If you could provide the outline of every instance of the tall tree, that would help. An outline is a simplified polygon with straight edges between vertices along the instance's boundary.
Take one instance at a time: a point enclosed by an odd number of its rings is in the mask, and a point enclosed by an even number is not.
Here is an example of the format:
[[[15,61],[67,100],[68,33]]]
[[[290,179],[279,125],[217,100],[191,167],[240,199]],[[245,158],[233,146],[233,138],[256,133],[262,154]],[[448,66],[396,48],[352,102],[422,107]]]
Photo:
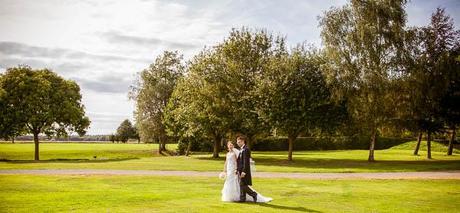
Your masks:
[[[185,67],[182,61],[183,56],[176,52],[165,51],[162,55],[158,56],[150,66],[139,73],[138,81],[132,87],[130,94],[130,98],[136,101],[136,109],[135,116],[139,134],[141,139],[144,141],[153,141],[159,143],[159,152],[165,151],[166,149],[165,145],[167,140],[167,135],[166,128],[164,124],[164,111],[175,87],[177,80],[183,76]]]
[[[180,80],[170,100],[166,113],[166,122],[169,132],[174,135],[179,135],[182,139],[202,136],[212,139],[213,143],[213,157],[217,158],[221,149],[221,142],[226,133],[229,129],[229,124],[232,120],[232,114],[230,100],[225,97],[226,93],[220,85],[224,66],[219,55],[212,49],[206,49],[192,59],[188,67],[188,71],[187,76]]]
[[[176,118],[183,121],[177,121],[183,128],[182,132],[192,136],[191,132],[200,133],[213,140],[214,146],[213,157],[218,157],[222,141],[225,135],[230,132],[238,132],[246,134],[252,140],[256,135],[264,131],[267,127],[260,118],[256,110],[256,99],[255,95],[256,79],[264,75],[267,71],[270,58],[275,53],[284,51],[284,38],[273,36],[265,30],[250,30],[246,28],[232,30],[227,38],[216,46],[204,50],[192,60],[189,66],[187,75],[178,87],[174,94],[175,99],[171,106],[173,116],[171,122]]]
[[[432,14],[430,26],[426,29],[427,33],[427,54],[430,54],[430,62],[435,75],[439,74],[444,76],[441,82],[431,82],[435,84],[444,84],[434,89],[441,89],[443,93],[441,96],[439,105],[441,110],[440,115],[446,126],[451,131],[451,137],[449,142],[447,154],[452,156],[453,148],[453,143],[456,137],[456,130],[460,122],[460,59],[460,31],[455,29],[453,19],[447,14],[443,8],[437,8],[435,12]]]
[[[369,154],[368,161],[374,161],[374,152],[378,129],[387,122],[390,117],[389,114],[394,107],[392,105],[393,101],[386,94],[392,90],[391,85],[392,80],[399,77],[398,66],[402,49],[404,28],[406,21],[405,5],[407,0],[352,0],[349,4],[339,8],[333,8],[325,12],[320,19],[321,35],[324,45],[324,50],[330,61],[328,68],[328,82],[334,87],[334,94],[338,97],[343,96],[347,99],[350,116],[363,125],[368,131],[371,138],[369,148]]]
[[[272,58],[270,71],[260,80],[258,88],[259,99],[258,110],[261,117],[269,123],[271,127],[287,134],[289,146],[288,153],[288,160],[292,161],[293,144],[300,133],[324,127],[330,127],[332,119],[326,117],[333,114],[327,112],[338,109],[334,105],[331,100],[329,89],[326,84],[324,76],[320,69],[322,62],[318,52],[313,49],[302,46],[298,46],[289,54],[285,54]],[[340,116],[333,118],[340,121]]]
[[[450,130],[450,138],[448,146],[447,155],[452,155],[454,142],[456,139],[456,130],[460,123],[460,68],[460,45],[450,52],[448,59],[447,57],[448,62],[446,63],[449,67],[450,82],[446,93],[441,100],[441,113],[446,123],[446,125]]]
[[[431,159],[431,138],[434,132],[442,131],[445,124],[454,129],[458,121],[458,107],[455,106],[458,98],[455,94],[458,93],[458,80],[459,66],[455,59],[458,55],[459,32],[454,30],[452,19],[447,15],[443,9],[437,8],[436,12],[432,14],[430,25],[417,29],[415,28],[407,33],[405,47],[406,51],[405,64],[407,74],[406,81],[407,82],[404,94],[407,94],[406,99],[401,102],[406,102],[406,119],[407,126],[420,132],[426,132],[427,136],[427,158]],[[417,156],[420,145],[421,136],[420,137],[413,153]],[[453,135],[456,131],[452,131]]]
[[[221,88],[232,109],[233,121],[230,127],[233,132],[237,132],[245,134],[248,138],[248,144],[250,147],[256,135],[267,132],[269,128],[263,120],[259,116],[256,110],[257,100],[256,84],[257,79],[261,78],[268,72],[270,59],[273,55],[279,55],[286,52],[285,41],[285,37],[274,35],[265,30],[256,29],[252,30],[243,27],[239,29],[232,29],[229,36],[221,43],[216,46],[216,50],[220,56],[223,67],[220,77],[220,81],[216,85]]]
[[[55,135],[59,136],[66,135],[70,132],[76,132],[81,135],[84,135],[90,123],[89,119],[85,115],[84,107],[81,101],[80,87],[73,81],[64,79],[48,69],[34,70],[27,66],[20,66],[7,69],[6,73],[2,76],[0,84],[4,93],[2,100],[3,104],[1,111],[6,112],[3,116],[14,119],[7,120],[9,123],[1,125],[12,125],[21,129],[25,129],[34,136],[35,150],[35,160],[39,160],[39,134],[44,133],[49,136]]]

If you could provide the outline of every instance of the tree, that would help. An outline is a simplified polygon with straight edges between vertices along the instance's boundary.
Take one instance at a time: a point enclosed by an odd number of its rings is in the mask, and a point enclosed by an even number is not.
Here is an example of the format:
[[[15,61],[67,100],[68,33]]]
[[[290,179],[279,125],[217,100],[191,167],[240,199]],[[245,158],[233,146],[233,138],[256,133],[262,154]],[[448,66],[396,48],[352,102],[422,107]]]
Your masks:
[[[331,96],[320,67],[322,63],[318,52],[311,48],[307,48],[304,46],[298,46],[289,54],[280,55],[279,57],[274,57],[271,61],[272,68],[261,80],[258,85],[258,93],[260,96],[258,111],[261,117],[269,123],[271,127],[281,131],[287,134],[289,146],[288,155],[288,160],[292,161],[293,144],[300,133],[316,129],[332,127],[332,119],[326,118],[332,114],[327,112],[337,109],[331,101]],[[340,116],[333,118],[340,121]]]
[[[109,141],[112,141],[113,144],[115,141],[119,141],[118,140],[115,134],[111,134],[109,137]]]
[[[166,111],[165,122],[171,135],[176,135],[183,140],[188,139],[189,143],[195,138],[211,138],[213,142],[213,157],[218,159],[221,146],[221,142],[226,133],[229,129],[229,124],[232,120],[230,99],[225,98],[225,92],[220,85],[224,66],[217,53],[211,49],[205,49],[191,60],[186,77],[180,80],[175,89],[169,103]]]
[[[440,115],[446,126],[451,132],[451,136],[448,147],[447,155],[452,155],[453,149],[453,145],[456,135],[456,131],[457,127],[460,123],[460,108],[458,107],[460,104],[460,59],[460,31],[455,29],[453,19],[445,13],[445,10],[438,7],[431,17],[431,24],[426,31],[428,32],[427,40],[429,44],[427,50],[431,52],[432,59],[434,63],[435,75],[439,73],[445,76],[444,81],[436,83],[444,83],[443,92],[441,96],[439,105],[441,110]]]
[[[135,117],[140,137],[144,142],[153,141],[159,143],[159,153],[166,150],[165,146],[167,138],[166,128],[164,124],[164,111],[175,87],[177,80],[183,76],[185,67],[182,62],[182,55],[176,52],[165,51],[162,55],[158,56],[150,66],[139,73],[137,82],[132,87],[130,98],[136,101],[136,108]]]
[[[67,136],[69,132],[76,132],[80,135],[84,135],[90,123],[89,119],[85,116],[84,107],[81,101],[80,87],[73,81],[64,79],[48,69],[34,70],[27,66],[20,66],[7,69],[6,73],[2,76],[0,84],[4,93],[2,100],[3,104],[1,111],[7,113],[3,115],[11,120],[1,126],[10,125],[26,130],[34,136],[35,150],[35,160],[39,160],[39,134],[43,133],[49,136]]]
[[[460,45],[450,52],[448,59],[449,60],[446,64],[451,68],[449,68],[450,78],[450,83],[446,93],[441,100],[441,113],[446,123],[446,126],[451,130],[451,135],[448,146],[447,155],[452,155],[453,151],[453,145],[456,138],[456,130],[460,122],[460,110],[458,106],[460,106],[460,59],[458,58],[460,55]]]
[[[454,30],[452,19],[446,15],[443,9],[437,8],[436,12],[432,14],[430,25],[419,29],[413,29],[414,33],[410,33],[406,40],[406,62],[407,82],[404,94],[408,94],[403,102],[406,102],[406,118],[409,128],[419,130],[419,135],[418,142],[413,153],[417,156],[420,145],[422,132],[426,132],[427,136],[427,159],[431,158],[431,135],[442,130],[446,125],[454,129],[459,119],[459,114],[456,103],[458,103],[458,80],[459,66],[455,59],[458,55],[459,32]],[[453,136],[456,131],[452,131]]]
[[[189,64],[187,76],[180,83],[174,92],[170,107],[171,111],[170,130],[185,137],[189,137],[198,134],[211,138],[213,142],[213,157],[218,157],[223,139],[229,133],[244,133],[252,141],[256,135],[267,129],[256,110],[256,99],[255,95],[256,79],[262,76],[267,72],[269,59],[275,53],[284,51],[284,38],[274,37],[264,30],[250,30],[246,28],[232,30],[227,38],[222,42],[211,48],[205,49],[198,55],[193,58]]]
[[[124,143],[125,143],[131,138],[135,138],[136,136],[136,131],[131,122],[127,119],[125,119],[120,125],[117,129],[117,133],[116,137],[121,141]]]
[[[377,138],[378,129],[388,121],[394,108],[393,101],[386,95],[393,90],[391,82],[399,77],[399,71],[398,67],[401,56],[403,36],[406,19],[405,6],[406,0],[371,0],[367,1],[353,0],[341,8],[333,8],[325,12],[320,19],[321,35],[324,45],[324,51],[329,60],[327,69],[328,83],[333,86],[335,97],[346,97],[350,116],[368,130],[371,136],[368,161],[374,161],[374,149]]]
[[[258,79],[263,77],[269,71],[269,63],[272,56],[286,53],[285,38],[281,36],[274,35],[263,29],[259,29],[251,30],[244,27],[240,29],[232,29],[229,36],[221,43],[215,47],[217,53],[220,57],[220,62],[223,67],[222,71],[219,75],[219,81],[214,83],[223,91],[223,96],[231,107],[233,119],[229,126],[233,132],[242,133],[246,135],[248,139],[247,143],[250,147],[255,139],[256,135],[268,132],[269,128],[267,124],[260,118],[256,110],[257,104],[257,93],[256,88]]]

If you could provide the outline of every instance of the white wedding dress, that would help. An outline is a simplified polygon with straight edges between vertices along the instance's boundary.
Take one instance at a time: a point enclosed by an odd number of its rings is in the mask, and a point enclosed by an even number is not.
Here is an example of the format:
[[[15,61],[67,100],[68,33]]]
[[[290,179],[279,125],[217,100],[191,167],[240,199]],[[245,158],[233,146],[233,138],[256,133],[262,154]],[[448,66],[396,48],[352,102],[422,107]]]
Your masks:
[[[230,202],[239,201],[240,191],[239,178],[236,173],[237,169],[237,157],[240,151],[234,148],[232,152],[228,152],[226,156],[226,161],[224,166],[226,173],[226,177],[223,189],[222,190],[222,201]],[[257,202],[264,202],[262,203],[268,202],[272,200],[272,198],[262,196],[261,194],[256,191],[250,186],[249,187],[257,193]],[[253,201],[252,197],[246,194],[246,201]]]

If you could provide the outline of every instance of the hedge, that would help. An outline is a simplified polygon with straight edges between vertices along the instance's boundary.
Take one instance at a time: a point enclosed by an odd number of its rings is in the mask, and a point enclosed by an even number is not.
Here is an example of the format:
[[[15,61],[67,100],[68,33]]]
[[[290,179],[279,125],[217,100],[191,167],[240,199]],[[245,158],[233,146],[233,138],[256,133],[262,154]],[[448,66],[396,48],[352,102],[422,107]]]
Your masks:
[[[369,147],[370,137],[361,136],[349,137],[299,137],[294,142],[294,150],[343,150],[358,149],[367,150]],[[254,151],[284,151],[288,150],[288,145],[287,138],[283,137],[269,137],[267,138],[257,139],[251,149]],[[415,139],[412,138],[392,138],[378,137],[375,145],[375,149],[386,149]],[[206,139],[196,140],[196,139],[192,141],[191,151],[212,152],[213,148],[212,141]],[[183,140],[178,142],[178,150],[180,154],[183,154],[188,144],[188,140]],[[223,151],[226,147],[222,147]]]
[[[301,137],[296,139],[293,144],[293,150],[341,150],[358,149],[367,150],[369,147],[370,137],[361,136],[357,137],[347,137],[325,137],[321,138],[313,137]],[[281,137],[277,138],[273,137],[268,137],[270,138],[259,139],[252,145],[252,150],[257,151],[284,151],[288,149],[288,142],[287,138]],[[387,149],[394,146],[413,140],[415,139],[410,138],[392,138],[378,137],[375,145],[375,149]]]

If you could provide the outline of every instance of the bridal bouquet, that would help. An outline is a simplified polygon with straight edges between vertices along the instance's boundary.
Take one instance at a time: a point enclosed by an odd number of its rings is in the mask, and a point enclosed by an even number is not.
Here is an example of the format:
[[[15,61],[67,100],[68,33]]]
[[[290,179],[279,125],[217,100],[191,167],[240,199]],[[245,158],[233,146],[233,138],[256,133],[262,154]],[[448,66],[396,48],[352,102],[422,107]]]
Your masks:
[[[219,175],[219,179],[224,180],[225,180],[226,176],[226,173],[225,172],[221,172]]]

